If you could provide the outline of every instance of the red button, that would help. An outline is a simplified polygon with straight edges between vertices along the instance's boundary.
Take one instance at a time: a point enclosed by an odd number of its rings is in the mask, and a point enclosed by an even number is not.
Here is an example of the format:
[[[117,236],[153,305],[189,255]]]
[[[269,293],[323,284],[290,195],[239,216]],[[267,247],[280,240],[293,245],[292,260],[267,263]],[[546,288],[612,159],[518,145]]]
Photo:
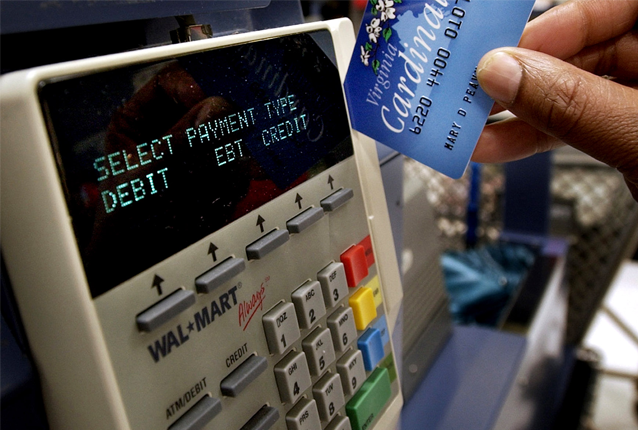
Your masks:
[[[368,267],[372,266],[375,262],[375,259],[372,245],[370,236],[369,235],[358,244],[364,247],[364,248]]]
[[[354,245],[340,255],[341,262],[344,264],[348,287],[356,287],[362,279],[363,280],[368,274],[368,266],[364,247],[360,245]]]

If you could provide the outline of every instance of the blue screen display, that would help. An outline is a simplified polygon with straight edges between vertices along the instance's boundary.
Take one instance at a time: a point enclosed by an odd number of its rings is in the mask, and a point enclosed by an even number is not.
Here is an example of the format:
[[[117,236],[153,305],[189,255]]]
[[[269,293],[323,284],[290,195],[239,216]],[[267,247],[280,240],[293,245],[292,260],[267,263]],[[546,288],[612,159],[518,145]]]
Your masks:
[[[40,96],[74,228],[92,295],[96,297],[352,155],[353,151],[345,104],[328,32],[321,31],[277,38],[199,52],[149,63],[137,64],[102,72],[51,80],[41,84]]]

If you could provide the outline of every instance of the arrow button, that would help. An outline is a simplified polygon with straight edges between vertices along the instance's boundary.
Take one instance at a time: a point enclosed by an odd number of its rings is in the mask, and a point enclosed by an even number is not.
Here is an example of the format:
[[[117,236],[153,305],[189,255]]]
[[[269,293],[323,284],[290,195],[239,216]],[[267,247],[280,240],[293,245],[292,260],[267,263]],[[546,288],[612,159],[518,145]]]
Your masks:
[[[261,259],[285,243],[289,240],[289,234],[288,230],[273,230],[273,231],[263,236],[259,239],[246,247],[246,253],[249,260]]]
[[[346,203],[354,197],[354,193],[352,189],[348,188],[344,188],[337,191],[327,197],[320,202],[321,206],[326,212],[330,212],[334,211]]]
[[[195,279],[196,288],[199,293],[210,293],[216,288],[234,277],[240,273],[245,269],[245,260],[242,258],[238,258],[230,257]]]
[[[136,320],[139,331],[150,332],[159,327],[191,306],[196,302],[196,296],[194,292],[189,290],[180,289],[163,299],[141,313],[137,315]]]

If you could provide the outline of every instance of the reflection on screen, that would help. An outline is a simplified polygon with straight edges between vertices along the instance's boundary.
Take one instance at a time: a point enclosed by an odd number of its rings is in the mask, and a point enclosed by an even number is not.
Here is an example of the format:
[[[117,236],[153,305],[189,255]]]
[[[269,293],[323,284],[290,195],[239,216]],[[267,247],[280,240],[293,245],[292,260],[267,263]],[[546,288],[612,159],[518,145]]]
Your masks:
[[[332,46],[319,46],[315,40],[326,40],[305,33],[280,38],[223,48],[97,73],[44,82],[40,94],[67,198],[73,225],[92,293],[95,297],[240,217],[351,155],[352,145],[338,70],[325,52]]]

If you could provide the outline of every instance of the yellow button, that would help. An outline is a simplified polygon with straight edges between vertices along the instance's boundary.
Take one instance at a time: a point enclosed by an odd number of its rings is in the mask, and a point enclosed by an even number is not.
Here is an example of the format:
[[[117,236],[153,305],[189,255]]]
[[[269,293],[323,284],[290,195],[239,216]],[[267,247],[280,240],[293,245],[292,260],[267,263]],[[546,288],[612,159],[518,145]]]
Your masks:
[[[377,315],[373,292],[369,287],[362,287],[354,293],[349,299],[349,304],[353,311],[356,326],[357,330],[364,330],[371,321],[375,319]]]
[[[383,301],[378,276],[374,276],[374,278],[365,285],[365,287],[370,288],[373,292],[375,306],[378,307],[382,304]]]

